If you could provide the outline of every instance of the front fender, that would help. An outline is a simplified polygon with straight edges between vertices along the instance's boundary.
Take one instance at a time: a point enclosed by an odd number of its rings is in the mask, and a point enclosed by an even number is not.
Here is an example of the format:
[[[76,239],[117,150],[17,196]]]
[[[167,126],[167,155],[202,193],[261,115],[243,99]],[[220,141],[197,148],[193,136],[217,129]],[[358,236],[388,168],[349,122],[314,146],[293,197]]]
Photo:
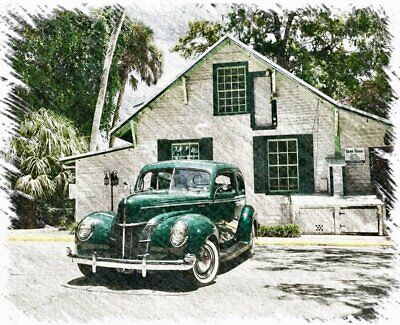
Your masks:
[[[210,219],[200,214],[184,212],[166,219],[158,225],[152,236],[152,244],[161,247],[175,249],[170,242],[170,233],[173,226],[177,221],[182,221],[186,223],[188,227],[188,238],[186,243],[183,248],[184,252],[182,253],[187,253],[196,254],[209,236],[214,234],[218,239],[218,232],[216,226],[210,220]],[[180,252],[180,249],[176,250]]]
[[[243,241],[249,243],[251,238],[251,228],[255,221],[256,222],[257,222],[255,218],[255,211],[253,207],[249,205],[247,205],[243,207],[239,221],[238,228],[236,232],[235,237],[238,241]]]

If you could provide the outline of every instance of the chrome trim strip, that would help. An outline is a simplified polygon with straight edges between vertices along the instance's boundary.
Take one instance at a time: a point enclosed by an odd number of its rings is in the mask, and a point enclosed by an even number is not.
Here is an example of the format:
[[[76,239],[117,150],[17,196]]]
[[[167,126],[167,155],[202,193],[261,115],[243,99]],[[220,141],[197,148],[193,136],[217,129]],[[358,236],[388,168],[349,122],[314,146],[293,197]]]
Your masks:
[[[147,221],[143,221],[145,222],[133,223],[127,223],[123,224],[122,222],[122,224],[118,223],[117,225],[123,227],[133,227],[147,224]]]
[[[148,209],[152,208],[169,207],[181,206],[192,205],[213,204],[235,202],[239,201],[243,199],[241,196],[240,198],[230,199],[225,199],[217,200],[211,201],[213,200],[205,201],[201,201],[189,203],[170,204],[166,203],[161,205],[147,206],[139,208],[141,209]]]
[[[178,260],[149,260],[145,259],[141,260],[132,260],[116,259],[108,258],[96,257],[95,267],[102,267],[122,269],[137,270],[141,270],[143,275],[145,276],[147,270],[189,270],[194,267],[195,259],[189,260],[182,259]],[[93,256],[80,256],[72,254],[68,255],[68,257],[72,258],[74,263],[90,265],[93,267]]]
[[[123,224],[122,225],[122,258],[126,257],[125,256],[125,249],[126,225],[126,202],[127,200],[125,196],[124,201],[124,205],[122,213]]]

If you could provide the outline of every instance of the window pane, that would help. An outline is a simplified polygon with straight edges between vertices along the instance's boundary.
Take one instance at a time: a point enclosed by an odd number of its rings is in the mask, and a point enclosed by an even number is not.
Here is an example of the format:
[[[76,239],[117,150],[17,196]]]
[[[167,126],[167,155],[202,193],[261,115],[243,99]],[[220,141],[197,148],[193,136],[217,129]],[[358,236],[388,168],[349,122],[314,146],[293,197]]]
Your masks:
[[[278,155],[276,154],[269,154],[269,165],[277,165],[278,163]]]
[[[279,190],[278,179],[270,179],[269,183],[270,189],[271,190]]]
[[[218,112],[223,114],[226,113],[245,112],[247,111],[246,104],[246,68],[238,66],[240,67],[222,67],[217,69],[217,77],[218,103]],[[229,102],[224,102],[218,101],[221,99],[233,99]],[[232,104],[232,107],[227,107]]]
[[[175,160],[186,159],[199,159],[199,143],[197,142],[191,142],[189,143],[175,143],[171,144],[171,159]]]
[[[298,191],[299,187],[298,163],[297,140],[295,139],[280,140],[268,140],[268,166],[269,190],[273,192]]]
[[[279,155],[279,165],[286,165],[287,163],[287,154],[285,153],[282,154],[281,152]]]
[[[268,149],[269,153],[276,152],[277,152],[277,142],[275,141],[268,141]]]
[[[288,163],[291,164],[297,164],[297,154],[295,153],[289,153],[288,156],[289,160]]]
[[[289,189],[292,190],[298,190],[298,179],[296,178],[290,178],[289,181]]]
[[[292,177],[297,177],[297,166],[289,166],[289,176]]]
[[[269,177],[273,178],[277,178],[278,176],[278,167],[270,167],[269,172],[269,174],[270,172]]]
[[[295,140],[292,140],[288,141],[288,152],[297,152],[297,142]]]
[[[288,190],[288,178],[279,178],[279,189],[282,190]]]
[[[284,166],[279,166],[279,177],[288,177],[288,167]]]
[[[278,144],[279,152],[287,152],[287,141],[279,141]]]

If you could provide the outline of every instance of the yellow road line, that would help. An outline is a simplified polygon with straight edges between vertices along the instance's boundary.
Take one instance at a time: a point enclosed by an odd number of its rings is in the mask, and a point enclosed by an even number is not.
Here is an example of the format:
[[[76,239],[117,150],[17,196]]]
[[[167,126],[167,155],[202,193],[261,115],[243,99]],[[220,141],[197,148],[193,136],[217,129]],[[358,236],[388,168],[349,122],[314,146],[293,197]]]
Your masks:
[[[260,246],[269,246],[267,245],[276,246],[329,246],[352,247],[363,247],[384,246],[388,247],[394,245],[394,242],[390,241],[375,242],[365,241],[358,241],[336,242],[320,242],[292,240],[293,241],[287,240],[278,241],[270,240],[261,240],[256,240],[256,244]],[[48,236],[8,236],[6,240],[10,241],[35,242],[74,242],[74,238],[71,234],[71,236],[54,237]]]
[[[69,236],[60,237],[56,237],[36,236],[23,236],[25,237],[19,236],[8,236],[7,239],[9,241],[18,241],[37,242],[71,242],[75,241],[73,236],[69,237]]]

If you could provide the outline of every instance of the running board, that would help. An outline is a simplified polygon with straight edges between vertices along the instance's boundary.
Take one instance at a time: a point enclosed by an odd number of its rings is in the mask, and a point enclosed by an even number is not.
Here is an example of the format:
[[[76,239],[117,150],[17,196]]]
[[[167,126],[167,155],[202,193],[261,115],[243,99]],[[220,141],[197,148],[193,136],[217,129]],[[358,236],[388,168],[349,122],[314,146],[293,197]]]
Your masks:
[[[229,247],[225,249],[220,251],[220,256],[221,262],[225,262],[235,258],[250,248],[250,244],[243,242],[240,241]]]

